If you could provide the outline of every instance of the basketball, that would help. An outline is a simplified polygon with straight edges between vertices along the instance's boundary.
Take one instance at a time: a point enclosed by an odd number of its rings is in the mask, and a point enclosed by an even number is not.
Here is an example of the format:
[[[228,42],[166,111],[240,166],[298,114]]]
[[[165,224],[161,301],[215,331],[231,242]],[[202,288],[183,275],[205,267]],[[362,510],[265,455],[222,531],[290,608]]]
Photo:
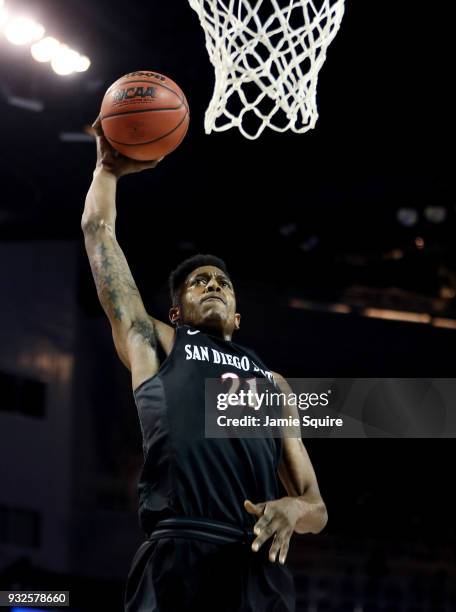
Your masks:
[[[140,161],[148,161],[155,160],[170,153],[179,146],[187,132],[189,121],[189,108],[184,94],[178,85],[169,78],[159,73],[148,71],[136,71],[125,75],[113,83],[105,93],[101,107],[100,116],[103,132],[110,144],[118,151],[129,158]]]

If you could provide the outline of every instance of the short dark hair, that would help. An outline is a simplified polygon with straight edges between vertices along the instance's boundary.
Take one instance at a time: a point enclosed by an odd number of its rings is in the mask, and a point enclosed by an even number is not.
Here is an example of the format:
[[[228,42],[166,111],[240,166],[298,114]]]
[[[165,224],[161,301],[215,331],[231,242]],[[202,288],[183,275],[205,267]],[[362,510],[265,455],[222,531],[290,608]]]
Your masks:
[[[193,272],[196,269],[203,266],[213,266],[221,269],[229,278],[229,275],[226,264],[222,259],[210,254],[197,254],[182,261],[171,273],[169,277],[169,287],[172,304],[175,305],[179,298],[182,286],[189,274]]]

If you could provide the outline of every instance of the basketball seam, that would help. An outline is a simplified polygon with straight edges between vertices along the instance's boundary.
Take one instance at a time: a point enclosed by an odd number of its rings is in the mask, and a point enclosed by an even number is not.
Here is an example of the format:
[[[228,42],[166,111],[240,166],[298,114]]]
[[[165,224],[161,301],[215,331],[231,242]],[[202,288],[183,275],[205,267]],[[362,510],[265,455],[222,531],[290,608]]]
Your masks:
[[[136,143],[126,143],[119,141],[117,141],[111,138],[107,137],[108,141],[118,144],[126,146],[140,146],[153,143],[166,137],[171,134],[180,127],[185,119],[188,115],[187,111],[182,119],[170,132],[166,133],[159,137],[149,141]]]
[[[102,121],[105,119],[115,117],[122,116],[130,114],[150,112],[165,111],[170,111],[179,110],[182,106],[186,107],[182,102],[179,106],[175,107],[164,108],[150,109],[142,109],[126,111],[121,112],[117,113],[114,113],[100,117]]]
[[[181,137],[179,141],[176,144],[173,149],[170,150],[168,154],[175,150],[181,143],[183,140],[186,134],[186,131]],[[187,112],[186,117],[188,117],[188,113]]]

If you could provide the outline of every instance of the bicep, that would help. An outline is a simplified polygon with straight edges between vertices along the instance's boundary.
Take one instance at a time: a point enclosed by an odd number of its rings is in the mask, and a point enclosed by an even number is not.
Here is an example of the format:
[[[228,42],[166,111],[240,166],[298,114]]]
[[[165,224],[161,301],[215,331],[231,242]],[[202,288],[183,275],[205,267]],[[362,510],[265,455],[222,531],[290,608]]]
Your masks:
[[[170,353],[174,340],[174,329],[158,320],[146,314],[143,318],[137,319],[132,322],[132,327],[127,335],[126,344],[126,356],[130,367],[132,379],[132,388],[134,390],[143,382],[157,373],[161,365],[159,360],[158,345],[160,344],[167,357]]]
[[[130,366],[133,390],[137,388],[140,384],[157,373],[160,365],[157,348],[157,338],[154,324],[147,315],[144,318],[133,321],[132,326],[126,337],[125,346],[127,359]]]
[[[88,223],[84,232],[86,249],[100,302],[111,324],[113,340],[118,355],[123,364],[132,372],[133,384],[139,379],[150,376],[158,369],[157,342],[160,342],[166,354],[170,353],[171,337],[174,332],[173,328],[150,317],[147,313],[124,254],[117,241],[113,228],[102,221],[96,219]]]

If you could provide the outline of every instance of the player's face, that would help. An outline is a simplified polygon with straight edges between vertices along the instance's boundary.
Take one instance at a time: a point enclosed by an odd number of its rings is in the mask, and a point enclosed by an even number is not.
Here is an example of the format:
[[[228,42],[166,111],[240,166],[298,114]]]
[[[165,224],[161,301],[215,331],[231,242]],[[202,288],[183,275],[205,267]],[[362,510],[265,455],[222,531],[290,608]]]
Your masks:
[[[182,292],[178,313],[180,322],[207,329],[210,332],[231,338],[233,331],[239,327],[240,316],[236,311],[236,301],[233,286],[228,276],[219,268],[212,266],[201,266],[193,271],[186,279]]]

